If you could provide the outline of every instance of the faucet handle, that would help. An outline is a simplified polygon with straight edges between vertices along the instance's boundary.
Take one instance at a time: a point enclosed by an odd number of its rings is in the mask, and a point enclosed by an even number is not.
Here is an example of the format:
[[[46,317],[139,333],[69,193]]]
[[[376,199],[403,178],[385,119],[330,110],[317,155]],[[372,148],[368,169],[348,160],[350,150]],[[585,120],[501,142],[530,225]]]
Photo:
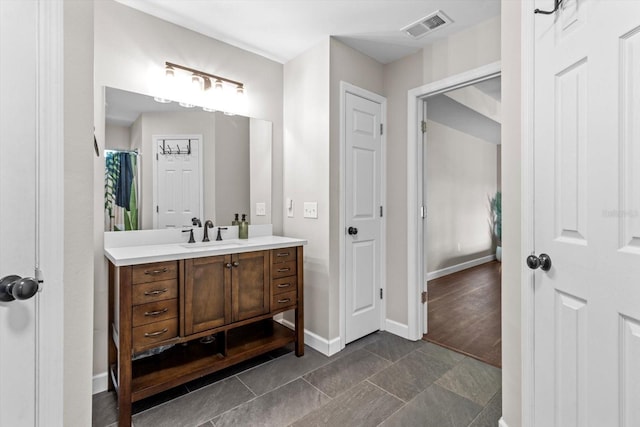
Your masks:
[[[216,242],[217,241],[222,241],[221,230],[226,230],[229,228],[227,227],[218,227],[217,232]]]
[[[193,229],[185,229],[181,231],[184,233],[186,232],[190,232],[190,235],[188,243],[195,243],[194,235],[193,233]]]
[[[195,217],[193,217],[191,221],[192,221],[192,225],[195,226],[202,227],[202,224],[199,218]]]

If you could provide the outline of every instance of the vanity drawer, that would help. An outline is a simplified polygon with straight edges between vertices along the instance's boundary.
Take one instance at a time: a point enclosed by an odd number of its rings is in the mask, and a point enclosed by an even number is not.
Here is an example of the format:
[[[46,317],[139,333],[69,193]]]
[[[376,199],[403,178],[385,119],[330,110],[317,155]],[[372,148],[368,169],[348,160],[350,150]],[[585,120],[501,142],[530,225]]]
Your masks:
[[[178,336],[178,318],[174,318],[133,328],[133,347],[134,351],[140,350],[151,344],[158,343]]]
[[[296,275],[296,260],[292,261],[286,262],[272,265],[272,278],[276,279],[289,276]]]
[[[168,262],[154,263],[135,266],[132,269],[132,283],[136,284],[176,279],[178,276],[178,265],[177,261],[170,261]]]
[[[272,285],[271,291],[272,295],[276,295],[281,294],[286,292],[295,291],[297,290],[297,276],[290,276],[273,280]]]
[[[177,298],[178,294],[178,285],[176,279],[133,285],[132,298],[133,305],[143,304],[152,302]]]
[[[178,316],[178,302],[177,298],[160,301],[139,305],[133,307],[133,317],[132,321],[133,327],[136,327],[156,322],[179,317]]]
[[[297,250],[296,247],[291,247],[287,248],[276,249],[272,250],[272,263],[274,264],[291,261],[296,261],[296,254]]]
[[[297,301],[297,291],[291,291],[285,293],[274,295],[272,293],[271,300],[271,311],[275,311],[284,308],[288,307],[295,306]]]

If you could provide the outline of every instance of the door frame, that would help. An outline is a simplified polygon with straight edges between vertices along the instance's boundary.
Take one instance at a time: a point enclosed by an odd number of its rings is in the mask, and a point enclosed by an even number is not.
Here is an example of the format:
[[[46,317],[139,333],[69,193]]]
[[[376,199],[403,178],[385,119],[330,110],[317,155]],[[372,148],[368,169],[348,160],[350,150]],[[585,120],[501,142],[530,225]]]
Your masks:
[[[408,294],[408,318],[409,340],[420,340],[423,335],[424,314],[421,299],[421,294],[426,285],[426,263],[424,247],[424,236],[425,230],[424,223],[421,213],[421,207],[425,206],[427,210],[422,181],[423,139],[420,123],[425,118],[425,110],[424,106],[425,98],[499,76],[501,72],[501,62],[498,61],[415,88],[408,91],[407,172],[407,272]]]
[[[36,325],[36,392],[35,397],[36,425],[62,425],[64,400],[64,341],[64,199],[64,56],[63,52],[64,38],[63,2],[38,0],[37,91],[37,115],[36,162],[37,202],[36,211],[38,226],[36,232],[36,266],[42,273],[42,290],[35,299]]]
[[[340,135],[339,191],[340,195],[339,201],[340,205],[338,231],[340,233],[339,244],[339,343],[331,339],[329,347],[329,355],[335,354],[346,347],[346,267],[345,263],[346,251],[346,182],[345,176],[346,158],[346,129],[345,118],[346,96],[349,93],[372,101],[381,104],[381,123],[386,127],[387,119],[387,99],[380,95],[340,80],[340,119],[339,123]],[[380,286],[383,291],[383,295],[386,294],[386,215],[383,214],[380,224]],[[386,139],[387,131],[385,130],[381,136],[381,168],[380,172],[381,184],[381,204],[386,210]],[[386,298],[382,298],[381,302],[380,319],[380,330],[385,330],[386,308]]]
[[[151,136],[152,142],[152,158],[157,159],[151,163],[153,163],[153,196],[152,207],[158,205],[158,181],[157,177],[158,169],[158,151],[157,140],[162,139],[185,139],[189,140],[198,139],[198,144],[199,180],[200,184],[199,195],[200,202],[199,215],[200,220],[204,222],[204,194],[203,147],[203,135],[199,134],[171,134],[173,135],[164,134],[154,135]],[[158,211],[153,211],[153,228],[158,229]],[[215,180],[210,184],[212,184],[214,200],[215,200]],[[140,200],[142,200],[141,194],[139,196]],[[214,204],[214,211],[215,209],[215,202]],[[139,201],[139,207],[141,204]]]

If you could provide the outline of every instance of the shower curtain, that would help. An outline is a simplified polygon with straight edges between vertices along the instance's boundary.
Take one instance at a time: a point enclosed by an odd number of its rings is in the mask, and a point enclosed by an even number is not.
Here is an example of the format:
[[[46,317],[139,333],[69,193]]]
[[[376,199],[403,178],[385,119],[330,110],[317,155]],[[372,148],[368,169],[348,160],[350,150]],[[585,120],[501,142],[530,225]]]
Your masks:
[[[138,230],[138,203],[137,196],[139,192],[138,163],[138,154],[134,152],[113,151],[109,150],[105,152],[106,165],[105,172],[105,231]]]

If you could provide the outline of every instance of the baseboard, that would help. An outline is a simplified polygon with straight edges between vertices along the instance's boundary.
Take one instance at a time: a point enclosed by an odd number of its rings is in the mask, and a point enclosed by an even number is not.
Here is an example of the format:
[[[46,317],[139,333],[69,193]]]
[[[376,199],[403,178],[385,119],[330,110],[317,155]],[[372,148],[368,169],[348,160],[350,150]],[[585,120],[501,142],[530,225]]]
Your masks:
[[[470,268],[495,260],[496,258],[495,254],[480,258],[452,266],[439,270],[427,273],[427,281],[435,279],[451,274]]]
[[[94,375],[92,381],[92,394],[96,394],[108,390],[108,374],[109,373],[105,372],[100,374]]]
[[[501,427],[508,427],[507,423],[506,423],[502,417],[499,420],[498,426]]]
[[[396,335],[409,340],[409,329],[408,325],[397,322],[389,319],[385,319],[385,330],[388,332]]]
[[[328,340],[306,329],[304,331],[304,343],[315,350],[327,356],[332,356],[340,351],[340,338],[338,337],[331,340]],[[274,320],[291,329],[295,329],[295,324],[285,319],[274,319]]]

